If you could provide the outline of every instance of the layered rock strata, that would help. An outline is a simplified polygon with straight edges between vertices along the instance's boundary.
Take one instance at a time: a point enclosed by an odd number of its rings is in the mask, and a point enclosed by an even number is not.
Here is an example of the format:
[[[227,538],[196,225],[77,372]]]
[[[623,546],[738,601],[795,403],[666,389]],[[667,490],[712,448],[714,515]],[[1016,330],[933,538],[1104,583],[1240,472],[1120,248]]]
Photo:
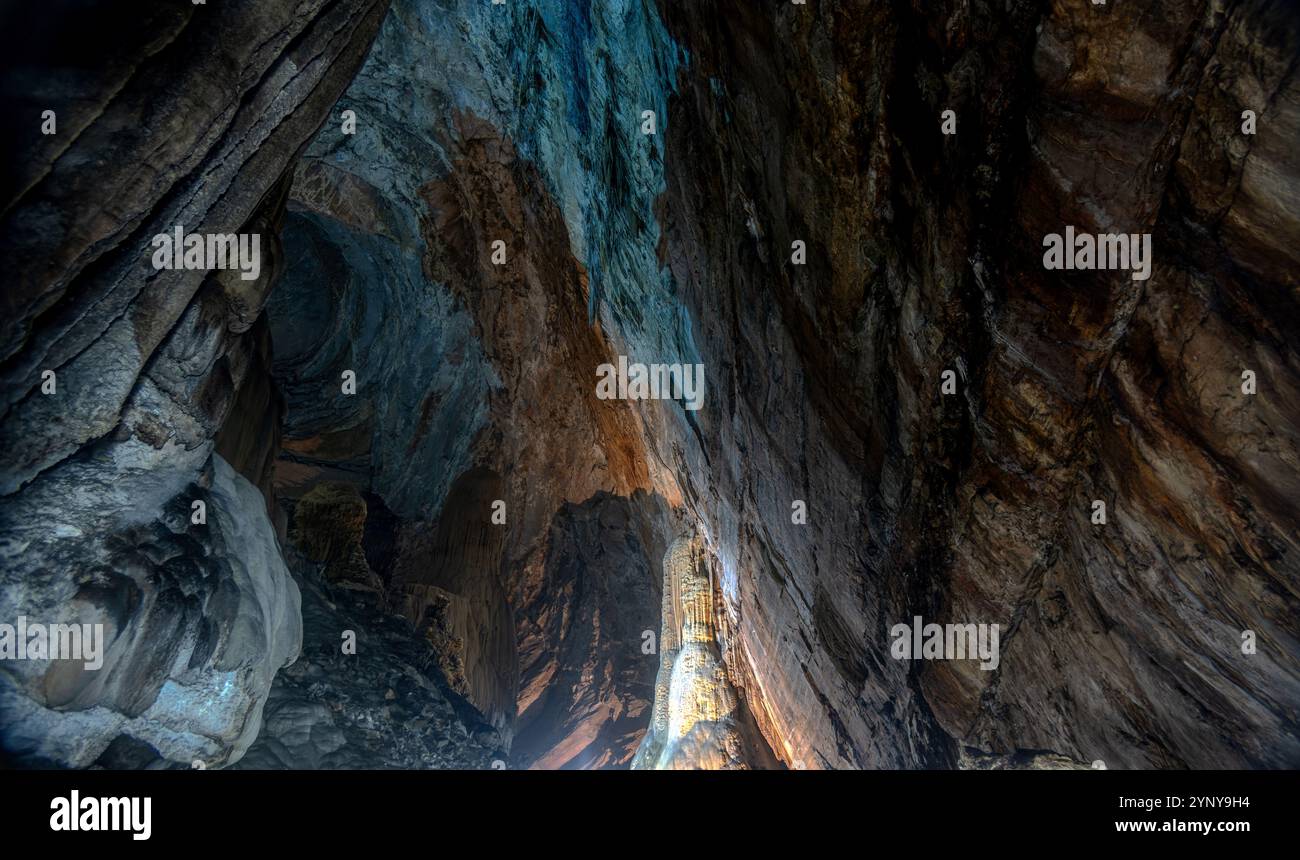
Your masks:
[[[1035,750],[1114,767],[1282,767],[1300,762],[1296,547],[1297,355],[1283,332],[1296,321],[1296,233],[1300,183],[1294,152],[1300,20],[1290,3],[1031,3],[756,5],[660,3],[662,17],[691,58],[667,122],[663,258],[689,311],[715,393],[682,444],[678,477],[723,563],[724,624],[735,624],[738,660],[732,675],[782,759],[815,768],[955,766],[963,748],[1000,756]],[[1044,271],[1042,238],[1069,225],[1083,232],[1152,233],[1156,266],[1145,282],[1126,272]],[[889,651],[891,627],[921,614],[927,621],[1000,624],[1002,657],[995,672],[968,661],[895,661]],[[807,525],[792,522],[793,501],[807,502]],[[806,242],[806,264],[791,264],[793,241]],[[1261,379],[1257,395],[1242,392],[1245,370]],[[1093,501],[1107,503],[1107,523],[1092,523]],[[1260,120],[1255,135],[1242,133],[1246,109]],[[943,135],[943,111],[954,111],[956,134]]]
[[[0,662],[0,741],[6,758],[19,764],[86,766],[99,762],[189,766],[196,759],[215,765],[238,759],[257,734],[260,711],[275,672],[297,655],[301,634],[297,589],[286,571],[268,511],[267,454],[277,421],[269,388],[241,397],[240,389],[265,359],[265,332],[254,324],[282,264],[278,235],[292,165],[364,58],[388,4],[377,0],[313,1],[290,5],[141,3],[128,17],[109,3],[20,4],[3,12],[7,152],[0,210],[0,251],[6,262],[0,347],[0,618],[103,624],[105,666],[83,674],[58,661]],[[179,227],[189,234],[258,234],[261,255],[255,279],[234,270],[155,269],[151,239]],[[213,449],[236,404],[249,410],[234,419],[258,430],[223,433],[240,475]],[[54,111],[53,134],[41,134],[45,110]]]
[[[37,129],[42,105],[59,101],[60,134],[18,139],[0,210],[0,251],[14,262],[4,294],[0,616],[86,609],[127,629],[177,626],[167,655],[200,654],[188,686],[237,668],[244,688],[214,726],[164,742],[155,692],[181,677],[130,649],[109,701],[41,668],[0,666],[0,696],[32,729],[6,722],[5,748],[20,759],[63,763],[231,760],[247,742],[244,724],[293,642],[253,635],[292,600],[244,601],[285,579],[234,586],[244,550],[230,534],[280,534],[335,571],[334,583],[402,615],[411,635],[452,653],[432,661],[498,733],[466,759],[427,746],[391,762],[478,762],[484,749],[508,746],[515,766],[625,766],[650,725],[638,765],[763,766],[767,748],[788,767],[1280,767],[1300,764],[1300,625],[1297,291],[1300,14],[1282,0],[1118,2],[947,0],[934,4],[680,2],[393,2],[354,1],[262,10],[240,3],[148,6],[145,26],[105,42],[101,76],[41,75],[15,128]],[[180,222],[193,229],[263,233],[262,277],[147,270],[147,238]],[[596,366],[617,359],[705,366],[704,406],[596,398]],[[1152,237],[1151,273],[1044,269],[1043,237],[1067,229]],[[1000,627],[1000,662],[895,659],[889,631],[914,619]],[[284,743],[283,762],[365,762],[377,749],[312,743]],[[185,527],[189,501],[246,499],[255,485],[260,503]],[[653,572],[671,536],[691,532],[690,562],[663,580]],[[672,666],[639,645],[661,623]],[[113,32],[111,16],[71,16],[70,28]],[[346,541],[311,533],[342,512]],[[374,50],[323,126],[377,28]],[[41,370],[57,370],[58,397],[40,394]],[[207,649],[238,628],[229,660]],[[286,674],[286,703],[311,694]],[[6,74],[10,98],[30,79]]]
[[[635,106],[662,105],[675,56],[651,7],[572,4],[398,3],[382,28],[370,59],[337,107],[357,114],[356,134],[345,134],[340,123],[324,127],[297,169],[284,233],[289,271],[267,306],[275,346],[274,375],[286,398],[285,448],[276,468],[276,492],[292,503],[323,481],[348,481],[392,514],[390,550],[375,566],[393,610],[432,631],[434,615],[458,648],[469,697],[506,736],[517,727],[511,766],[582,767],[627,765],[639,741],[657,657],[640,653],[641,631],[658,629],[658,561],[671,531],[675,493],[653,491],[651,475],[665,468],[647,460],[633,409],[594,397],[594,371],[621,348],[593,315],[616,280],[658,280],[652,205],[658,169],[640,158]],[[673,326],[670,337],[680,336],[680,309],[655,299]],[[348,370],[356,374],[356,394],[344,394],[340,378]],[[504,242],[505,264],[493,261],[496,240]]]

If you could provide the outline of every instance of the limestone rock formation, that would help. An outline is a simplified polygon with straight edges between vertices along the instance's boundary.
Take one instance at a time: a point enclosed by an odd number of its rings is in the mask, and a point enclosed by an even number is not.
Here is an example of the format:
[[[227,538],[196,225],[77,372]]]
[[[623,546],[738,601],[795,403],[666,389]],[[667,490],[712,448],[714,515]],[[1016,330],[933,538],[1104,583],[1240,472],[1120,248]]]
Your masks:
[[[661,104],[675,56],[651,7],[568,4],[450,4],[450,11],[402,0],[384,22],[369,59],[337,106],[358,115],[356,135],[345,135],[337,125],[323,128],[296,169],[285,224],[286,273],[266,305],[274,348],[273,378],[286,400],[283,452],[275,468],[275,492],[292,503],[323,481],[351,481],[372,505],[391,513],[389,549],[372,569],[385,581],[390,608],[428,631],[431,612],[446,620],[449,641],[457,642],[469,698],[504,735],[518,729],[511,764],[542,767],[626,766],[638,744],[657,658],[640,653],[640,631],[658,629],[658,562],[672,527],[674,494],[655,491],[636,420],[626,403],[597,400],[591,384],[597,364],[616,356],[618,345],[590,317],[608,283],[658,283],[653,206],[661,172],[631,151],[636,104]],[[682,337],[680,308],[657,300],[671,337]],[[492,240],[506,241],[508,266],[491,263]],[[356,395],[342,394],[341,375],[356,372]],[[490,521],[496,501],[503,502],[504,523]]]
[[[670,545],[663,559],[663,592],[662,631],[659,639],[661,660],[655,686],[655,700],[649,729],[631,766],[635,769],[744,769],[768,762],[771,757],[746,714],[728,676],[716,635],[713,574],[700,536],[682,536]]]
[[[112,669],[91,679],[34,663],[0,663],[0,747],[18,763],[154,765],[234,762],[267,719],[246,763],[270,766],[567,767],[1015,768],[1300,766],[1300,286],[1300,14],[1289,0],[815,2],[804,4],[709,0],[362,0],[143,4],[129,24],[108,5],[52,0],[1,11],[6,167],[0,190],[0,617],[99,618],[112,630]],[[152,269],[149,238],[173,227],[263,236],[261,275]],[[1043,238],[1066,229],[1151,236],[1151,272],[1045,269]],[[704,405],[598,397],[597,367],[616,360],[704,366]],[[928,622],[999,625],[1000,661],[902,659],[890,652],[891,629],[920,615]],[[371,645],[350,662],[338,650],[342,627]],[[44,108],[56,108],[59,133],[38,135]],[[231,697],[189,710],[229,678]],[[304,596],[299,662],[293,582]],[[206,527],[190,521],[193,501],[207,502]]]
[[[517,766],[556,768],[627,767],[642,740],[655,694],[661,577],[657,569],[664,552],[666,524],[670,518],[662,498],[639,492],[627,498],[604,492],[581,504],[567,504],[552,521],[547,534],[543,559],[520,586],[516,623],[521,668],[517,729],[511,752]]]
[[[324,564],[324,576],[331,581],[344,580],[373,587],[381,587],[382,583],[369,568],[364,552],[363,541],[367,516],[367,504],[355,487],[349,483],[325,481],[317,484],[294,504],[291,543],[310,560]]]
[[[737,628],[738,678],[777,754],[812,768],[955,766],[960,747],[1004,755],[1031,749],[1115,767],[1278,767],[1300,763],[1297,579],[1297,392],[1295,248],[1300,181],[1295,152],[1300,17],[1287,2],[1046,3],[830,4],[780,7],[710,1],[658,6],[691,61],[668,112],[662,254],[690,316],[717,398],[698,415],[698,428],[658,451],[685,461],[677,473],[723,562],[722,594]],[[1004,633],[1000,668],[986,673],[970,662],[899,662],[888,655],[890,626],[918,614],[935,621],[1000,623]],[[1095,232],[1152,232],[1156,265],[1148,282],[1121,272],[1045,272],[1041,237],[1071,224]],[[1090,523],[1092,500],[1108,503],[1107,525]],[[1262,118],[1256,136],[1242,135],[1243,110]],[[807,264],[790,264],[792,241],[807,242]],[[1243,397],[1243,370],[1268,381]],[[792,523],[792,501],[807,502],[807,525]],[[956,135],[939,130],[945,109],[957,114]],[[952,396],[940,390],[945,369],[959,382]],[[1267,646],[1242,653],[1247,629]]]
[[[296,590],[285,569],[264,495],[212,452],[236,402],[251,410],[233,420],[263,429],[261,445],[231,429],[225,450],[265,490],[266,449],[274,444],[274,397],[238,394],[265,357],[265,333],[255,323],[283,260],[277,243],[291,166],[356,71],[388,6],[383,0],[311,1],[294,5],[141,3],[128,17],[113,5],[69,1],[4,9],[5,174],[0,191],[0,252],[5,260],[0,357],[0,617],[104,624],[109,662],[89,678],[38,661],[0,663],[0,742],[5,758],[21,764],[90,765],[98,760],[180,764],[235,761],[254,738],[273,673],[296,655],[301,632]],[[246,281],[237,270],[154,269],[151,238],[179,227],[190,233],[255,233],[263,237],[258,277]],[[41,135],[43,110],[55,111],[55,134]],[[205,502],[204,522],[194,522],[193,502]]]
[[[50,539],[49,567],[20,584],[8,580],[0,604],[4,616],[103,625],[103,667],[87,671],[85,664],[66,660],[6,661],[0,691],[0,732],[7,755],[22,763],[49,766],[143,766],[174,763],[188,767],[196,760],[215,765],[238,759],[258,735],[262,706],[276,671],[296,658],[303,638],[299,591],[288,574],[258,490],[216,455],[209,474],[151,518],[142,517],[99,543],[79,542],[72,551],[43,535],[53,527],[65,541],[103,521],[84,509],[70,508],[65,499],[85,499],[89,469],[65,475],[68,483],[41,482],[42,489],[63,491],[55,500],[33,501],[33,525],[14,525],[12,535],[34,547]],[[201,531],[192,526],[189,499],[205,503],[212,515]],[[97,556],[86,556],[87,546],[96,546]]]

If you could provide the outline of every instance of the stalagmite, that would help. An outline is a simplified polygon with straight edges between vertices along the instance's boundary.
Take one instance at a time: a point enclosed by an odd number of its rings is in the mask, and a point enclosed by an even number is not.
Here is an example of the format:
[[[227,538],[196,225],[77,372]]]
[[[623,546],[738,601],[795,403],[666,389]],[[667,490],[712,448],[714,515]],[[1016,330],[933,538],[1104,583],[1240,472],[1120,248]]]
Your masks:
[[[635,769],[739,769],[748,767],[739,720],[738,698],[727,677],[715,635],[712,580],[702,540],[697,536],[681,536],[671,544],[664,557],[663,605],[660,666],[656,682],[652,724],[631,766]]]

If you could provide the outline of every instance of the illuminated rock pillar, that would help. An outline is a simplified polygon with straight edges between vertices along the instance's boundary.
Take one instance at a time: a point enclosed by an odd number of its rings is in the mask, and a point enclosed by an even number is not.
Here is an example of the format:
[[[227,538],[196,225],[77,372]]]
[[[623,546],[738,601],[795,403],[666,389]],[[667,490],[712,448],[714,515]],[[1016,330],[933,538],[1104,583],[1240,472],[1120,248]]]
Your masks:
[[[712,584],[704,545],[700,537],[682,536],[669,547],[664,557],[663,607],[660,662],[651,726],[632,765],[633,769],[734,769],[746,767],[743,744],[737,725],[738,699],[727,677],[715,637]]]

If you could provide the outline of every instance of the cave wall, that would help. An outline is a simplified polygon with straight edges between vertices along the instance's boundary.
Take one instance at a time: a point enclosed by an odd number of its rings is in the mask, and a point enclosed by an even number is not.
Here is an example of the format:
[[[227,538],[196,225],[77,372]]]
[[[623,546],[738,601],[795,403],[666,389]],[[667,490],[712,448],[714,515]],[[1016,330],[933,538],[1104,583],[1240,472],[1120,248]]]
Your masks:
[[[404,250],[407,279],[382,304],[407,308],[413,286],[453,315],[405,346],[438,355],[413,388],[437,393],[406,404],[373,425],[372,458],[397,444],[453,459],[434,475],[421,515],[436,511],[449,483],[474,463],[504,476],[503,498],[526,500],[523,522],[511,525],[500,572],[518,624],[520,713],[535,707],[537,679],[554,677],[557,635],[532,621],[572,599],[543,587],[545,524],[559,507],[604,491],[653,490],[677,512],[660,535],[698,525],[722,570],[720,644],[737,686],[785,764],[806,767],[928,766],[1034,749],[1119,766],[1280,764],[1295,758],[1288,706],[1295,691],[1293,580],[1280,549],[1294,539],[1292,356],[1274,327],[1293,313],[1294,283],[1285,251],[1296,185],[1281,144],[1290,133],[1295,17],[1276,4],[1162,4],[1158,12],[1043,3],[819,6],[663,3],[420,6],[398,3],[370,63],[342,101],[364,119],[355,139],[323,133],[300,170],[296,205],[364,234],[344,256],[364,272],[367,235],[381,232]],[[555,388],[619,353],[643,362],[704,362],[707,408],[693,415],[675,404],[579,405],[585,394]],[[888,658],[888,628],[918,613],[934,621],[998,623],[1006,632],[1006,661],[992,674],[963,663],[913,665]],[[1155,233],[1155,276],[1044,273],[1038,238],[1063,227]],[[1196,306],[1214,369],[1183,369],[1179,315]],[[1268,365],[1268,398],[1232,399],[1241,367]],[[371,467],[371,486],[398,508],[416,468],[386,479],[382,462]],[[1269,655],[1243,664],[1238,638],[1247,627],[1274,643]],[[409,364],[381,357],[365,372],[396,375],[387,390],[409,386]],[[1269,116],[1256,140],[1242,141],[1237,118],[1246,106]],[[1164,397],[1178,424],[1137,431]],[[1100,531],[1087,518],[1093,498],[1107,500],[1113,524]],[[1165,388],[1165,379],[1194,379],[1196,406]],[[939,394],[942,370],[960,375],[958,395]],[[641,109],[657,112],[657,135],[640,134]],[[938,132],[942,110],[956,111],[958,134]],[[789,264],[794,239],[808,243],[807,265]],[[506,240],[509,263],[490,262],[493,239]],[[793,500],[809,505],[807,525],[790,521]],[[456,385],[440,380],[444,360],[456,362]]]
[[[653,9],[645,4],[506,4],[397,2],[382,27],[371,55],[334,111],[357,113],[356,134],[345,134],[338,120],[322,129],[297,168],[285,226],[286,275],[268,303],[276,379],[286,398],[284,449],[275,471],[277,492],[296,499],[321,480],[352,480],[398,517],[393,553],[381,564],[391,606],[418,624],[434,601],[450,600],[452,636],[460,643],[470,698],[502,732],[522,735],[510,752],[517,766],[625,766],[640,740],[658,657],[640,652],[642,631],[658,631],[659,558],[677,527],[670,471],[646,459],[642,426],[627,404],[594,397],[594,368],[624,350],[621,313],[634,314],[647,349],[681,351],[683,309],[671,296],[655,252],[659,237],[652,206],[663,181],[657,138],[643,140],[637,128],[642,104],[664,113],[678,58]],[[458,496],[454,490],[483,472],[497,477],[492,492]],[[614,285],[643,283],[649,305]],[[342,393],[341,374],[356,372],[356,395]],[[491,242],[505,241],[506,264],[493,263]],[[505,524],[490,522],[495,500],[505,502]],[[625,307],[611,311],[606,294]]]
[[[223,763],[237,759],[253,741],[274,672],[297,656],[301,638],[299,594],[284,565],[264,494],[266,451],[228,435],[238,471],[213,450],[242,384],[264,356],[254,322],[281,267],[278,233],[291,166],[363,59],[388,3],[352,0],[269,6],[257,3],[139,4],[128,17],[108,4],[73,2],[5,7],[5,103],[13,105],[13,123],[6,123],[4,196],[0,208],[0,250],[7,261],[3,300],[0,424],[0,616],[105,625],[104,667],[82,673],[66,662],[6,660],[0,667],[0,732],[6,761],[47,765]],[[150,239],[179,225],[189,232],[256,232],[262,236],[260,274],[245,281],[238,271],[154,270]],[[42,136],[42,110],[55,110],[56,133]],[[194,502],[206,503],[206,523],[193,522]],[[251,411],[241,417],[265,429],[266,414]]]
[[[811,767],[953,765],[967,755],[1037,750],[1120,767],[1288,766],[1297,763],[1295,352],[1282,333],[1296,313],[1295,242],[1298,169],[1284,142],[1294,138],[1298,21],[1285,3],[1188,3],[830,4],[777,10],[709,2],[660,7],[697,71],[670,106],[664,256],[690,305],[718,401],[701,418],[704,448],[682,472],[732,580],[724,583],[757,712],[785,760]],[[1153,232],[1156,262],[1150,281],[1116,273],[1044,272],[1040,238],[1070,223],[1085,231]],[[1002,665],[987,673],[968,662],[907,663],[888,658],[889,627],[912,619],[1001,624]],[[809,525],[789,526],[791,498],[808,501]],[[1240,389],[1245,368],[1268,380],[1252,398]],[[808,265],[789,266],[792,240],[808,241]],[[1259,113],[1258,135],[1241,135],[1242,109]],[[1107,501],[1109,524],[1091,524],[1091,500]],[[1241,647],[1245,629],[1269,645],[1248,656]],[[939,133],[944,109],[956,111],[957,135]],[[940,394],[943,370],[957,372],[957,394]]]
[[[448,751],[432,729],[387,759],[388,766],[476,766],[507,751],[513,767],[626,766],[651,723],[660,655],[643,649],[643,632],[661,630],[664,552],[687,533],[709,574],[710,640],[747,722],[746,752],[725,763],[813,768],[962,766],[1273,767],[1300,764],[1297,569],[1296,247],[1299,15],[1281,0],[748,3],[735,0],[486,3],[473,0],[299,2],[293,6],[148,4],[129,28],[95,4],[57,3],[65,29],[30,11],[7,11],[5,93],[22,121],[7,131],[0,246],[7,259],[0,419],[0,616],[76,611],[111,623],[113,668],[91,684],[41,665],[0,666],[0,737],[18,760],[68,764],[233,761],[249,746],[275,673],[309,642],[304,661],[278,676],[256,761],[291,766],[358,766],[386,755],[357,725],[419,713],[475,740]],[[262,277],[152,270],[147,239],[177,223],[195,231],[262,231]],[[313,691],[343,619],[363,619],[398,665],[441,665],[412,689],[384,676],[338,680],[361,704],[331,715]],[[1065,227],[1153,234],[1153,274],[1043,271],[1041,237]],[[888,631],[918,614],[930,621],[1000,625],[1000,666],[892,660]],[[597,399],[595,367],[620,355],[639,362],[704,364],[705,406]],[[185,525],[189,501],[220,506],[201,533]],[[35,137],[44,107],[58,107],[60,133]],[[672,766],[723,762],[704,743]],[[38,392],[44,369],[57,370],[58,396]],[[209,695],[217,678],[234,678],[236,697]],[[166,647],[148,655],[139,643],[161,628]],[[1258,394],[1242,394],[1241,371],[1257,373]],[[1241,133],[1245,109],[1258,114],[1258,134]],[[1090,521],[1093,500],[1107,503],[1108,523]],[[314,538],[343,522],[338,546]]]

